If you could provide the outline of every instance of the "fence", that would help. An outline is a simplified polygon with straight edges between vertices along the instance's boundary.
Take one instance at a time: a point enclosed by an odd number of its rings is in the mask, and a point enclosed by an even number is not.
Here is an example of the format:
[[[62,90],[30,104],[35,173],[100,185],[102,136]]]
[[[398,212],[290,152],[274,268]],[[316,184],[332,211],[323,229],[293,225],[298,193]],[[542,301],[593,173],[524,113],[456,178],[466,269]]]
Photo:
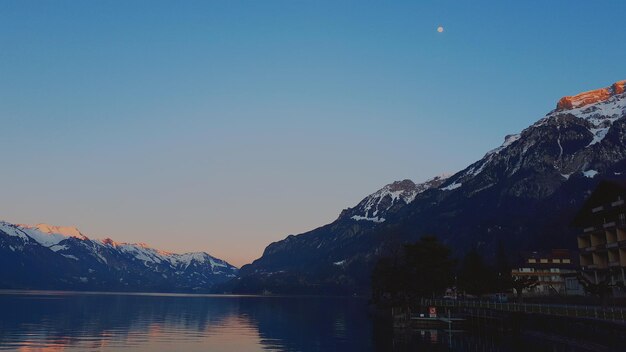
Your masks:
[[[512,312],[532,313],[559,316],[571,317],[588,318],[626,323],[626,309],[615,307],[588,306],[570,305],[538,304],[510,303],[495,302],[475,300],[452,300],[430,299],[421,299],[422,306],[433,306],[449,308],[472,308]]]

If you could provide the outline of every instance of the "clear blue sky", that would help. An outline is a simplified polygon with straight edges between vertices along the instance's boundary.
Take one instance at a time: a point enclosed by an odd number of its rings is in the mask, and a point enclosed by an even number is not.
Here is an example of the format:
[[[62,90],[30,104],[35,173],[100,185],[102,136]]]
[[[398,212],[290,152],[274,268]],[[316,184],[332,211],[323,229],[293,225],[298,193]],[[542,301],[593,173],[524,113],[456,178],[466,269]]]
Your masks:
[[[440,173],[458,171],[501,143],[505,134],[518,132],[550,111],[561,96],[601,87],[626,77],[624,27],[626,1],[223,1],[4,1],[0,2],[0,156],[2,160],[0,218],[13,222],[75,225],[93,237],[109,236],[119,241],[140,241],[171,251],[205,251],[240,265],[260,256],[267,243],[331,222],[339,212],[387,183],[408,177],[418,182]]]

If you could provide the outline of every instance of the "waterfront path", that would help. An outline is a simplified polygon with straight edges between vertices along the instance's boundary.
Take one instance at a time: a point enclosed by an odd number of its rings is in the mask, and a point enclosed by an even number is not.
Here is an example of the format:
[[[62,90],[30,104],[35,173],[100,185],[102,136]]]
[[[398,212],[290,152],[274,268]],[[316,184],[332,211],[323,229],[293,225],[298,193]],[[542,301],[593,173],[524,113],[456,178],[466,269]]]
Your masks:
[[[619,307],[609,307],[593,306],[575,305],[541,304],[508,303],[474,300],[454,300],[432,299],[422,299],[421,306],[433,306],[441,308],[451,308],[485,310],[507,312],[533,313],[538,314],[567,317],[586,318],[617,322],[626,324],[626,309]]]

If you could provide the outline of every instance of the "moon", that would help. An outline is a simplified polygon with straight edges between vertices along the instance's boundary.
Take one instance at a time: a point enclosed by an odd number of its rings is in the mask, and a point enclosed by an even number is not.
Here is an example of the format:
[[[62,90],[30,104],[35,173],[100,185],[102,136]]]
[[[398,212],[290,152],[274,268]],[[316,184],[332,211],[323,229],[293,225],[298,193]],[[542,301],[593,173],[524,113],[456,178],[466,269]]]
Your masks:
[[[444,28],[441,26],[440,25],[437,29],[437,32],[440,33],[444,32]]]

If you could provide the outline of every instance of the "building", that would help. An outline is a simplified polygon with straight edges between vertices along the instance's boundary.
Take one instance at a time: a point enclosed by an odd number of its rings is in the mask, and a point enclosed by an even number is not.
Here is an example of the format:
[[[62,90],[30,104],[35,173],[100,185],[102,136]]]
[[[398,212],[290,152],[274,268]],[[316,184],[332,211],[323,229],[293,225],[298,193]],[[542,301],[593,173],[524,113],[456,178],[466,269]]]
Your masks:
[[[573,225],[581,230],[577,238],[580,255],[579,261],[584,276],[591,282],[597,284],[605,282],[614,288],[613,293],[618,295],[618,286],[623,286],[626,280],[626,181],[604,181],[599,184],[586,201],[574,220]]]
[[[524,291],[525,294],[538,295],[570,295],[583,294],[583,289],[576,278],[577,274],[577,262],[574,255],[568,250],[562,249],[556,249],[549,252],[534,252],[524,253],[517,268],[512,270],[512,277],[519,279],[530,279],[536,281],[536,285]]]

